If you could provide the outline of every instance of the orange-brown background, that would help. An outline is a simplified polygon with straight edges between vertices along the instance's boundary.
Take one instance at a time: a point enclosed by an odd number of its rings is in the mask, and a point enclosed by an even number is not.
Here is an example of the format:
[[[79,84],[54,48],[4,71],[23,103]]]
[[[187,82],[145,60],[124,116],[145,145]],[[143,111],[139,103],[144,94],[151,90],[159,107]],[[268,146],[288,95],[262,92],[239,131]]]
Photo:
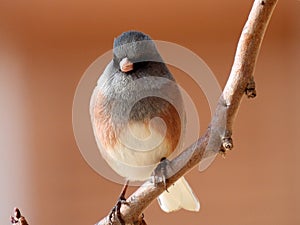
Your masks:
[[[49,225],[58,224],[93,224],[106,215],[113,205],[122,186],[104,179],[91,169],[83,159],[76,145],[72,130],[72,102],[76,86],[85,70],[96,58],[111,48],[113,38],[122,32],[131,29],[141,30],[149,34],[155,39],[174,42],[189,48],[204,59],[214,72],[223,88],[229,73],[239,35],[251,7],[252,1],[212,1],[208,0],[164,1],[159,0],[147,1],[130,0],[126,1],[107,0],[89,1],[2,1],[0,3],[0,196],[0,224],[9,224],[9,216],[14,206],[20,207],[32,225],[37,224]],[[244,99],[234,126],[234,149],[225,160],[218,158],[206,172],[201,173],[195,168],[187,177],[203,205],[199,213],[181,211],[170,214],[162,213],[155,201],[145,212],[146,219],[149,224],[194,224],[229,225],[278,224],[295,225],[300,223],[299,204],[300,181],[299,177],[300,161],[299,140],[300,136],[299,121],[300,106],[299,81],[300,0],[280,0],[275,11],[263,43],[255,74],[257,85],[258,97],[254,100]],[[200,110],[202,130],[206,126],[209,120],[205,102]],[[189,83],[177,76],[180,83],[187,87]],[[196,86],[191,85],[190,89],[197,99],[197,91],[192,89]]]

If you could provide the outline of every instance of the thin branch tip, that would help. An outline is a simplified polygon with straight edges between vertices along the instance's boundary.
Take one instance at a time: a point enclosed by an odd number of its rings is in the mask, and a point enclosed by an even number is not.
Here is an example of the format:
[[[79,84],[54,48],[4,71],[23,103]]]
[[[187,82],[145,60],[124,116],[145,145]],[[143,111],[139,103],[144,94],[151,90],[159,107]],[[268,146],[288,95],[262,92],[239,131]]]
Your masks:
[[[14,210],[14,216],[11,216],[10,220],[12,224],[27,225],[29,225],[24,216],[23,217],[19,209],[15,207]]]

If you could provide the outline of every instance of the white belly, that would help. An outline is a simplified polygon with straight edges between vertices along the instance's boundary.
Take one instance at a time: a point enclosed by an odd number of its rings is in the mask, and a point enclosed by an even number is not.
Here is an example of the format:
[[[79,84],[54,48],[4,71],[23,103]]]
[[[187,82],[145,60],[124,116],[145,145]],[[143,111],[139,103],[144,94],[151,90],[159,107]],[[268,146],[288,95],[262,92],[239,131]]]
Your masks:
[[[120,175],[130,180],[144,180],[149,178],[154,169],[163,157],[167,157],[171,152],[170,146],[167,139],[164,138],[165,134],[164,129],[165,126],[163,121],[154,121],[156,129],[152,129],[148,126],[140,122],[131,123],[129,127],[121,131],[116,143],[111,149],[103,149],[99,148],[103,157],[114,170]],[[158,123],[160,127],[156,127]]]

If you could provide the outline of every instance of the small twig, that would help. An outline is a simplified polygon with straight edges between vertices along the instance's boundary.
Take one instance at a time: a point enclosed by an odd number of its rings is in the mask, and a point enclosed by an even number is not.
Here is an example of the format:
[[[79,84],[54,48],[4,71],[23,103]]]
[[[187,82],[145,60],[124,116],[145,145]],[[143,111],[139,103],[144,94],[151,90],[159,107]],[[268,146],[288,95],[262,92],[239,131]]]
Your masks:
[[[233,147],[231,136],[232,132],[232,126],[240,104],[243,94],[246,93],[248,97],[252,97],[256,94],[253,77],[253,73],[260,48],[267,26],[277,2],[277,0],[256,0],[254,3],[248,19],[245,25],[239,41],[231,72],[228,80],[219,101],[210,126],[202,137],[195,143],[184,151],[177,157],[170,162],[173,169],[177,171],[174,175],[167,179],[166,187],[168,187],[186,173],[198,164],[207,152],[211,152],[216,153],[220,151],[224,153]],[[155,186],[151,181],[147,181],[134,193],[127,200],[128,204],[122,205],[121,209],[122,217],[127,224],[143,224],[141,218],[142,213],[150,204],[154,200],[165,190],[165,186]],[[108,216],[96,224],[99,225],[108,225],[110,223]],[[118,224],[118,221],[113,221],[113,224]]]
[[[252,98],[256,97],[257,93],[256,95],[256,87],[253,75],[247,85],[246,90],[245,88],[245,93],[248,98]]]
[[[20,210],[18,208],[14,208],[14,216],[11,216],[11,223],[14,224],[24,225],[28,225],[28,224],[24,216],[22,216]]]

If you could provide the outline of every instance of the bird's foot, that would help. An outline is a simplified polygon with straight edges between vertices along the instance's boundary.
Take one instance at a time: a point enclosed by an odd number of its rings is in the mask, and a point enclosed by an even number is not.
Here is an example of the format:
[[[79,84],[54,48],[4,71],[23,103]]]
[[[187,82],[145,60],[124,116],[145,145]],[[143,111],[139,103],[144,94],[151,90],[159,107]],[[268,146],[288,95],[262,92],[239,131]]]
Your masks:
[[[168,191],[167,188],[167,180],[169,177],[168,173],[167,172],[167,168],[170,167],[170,162],[166,157],[162,158],[160,162],[153,172],[152,175],[152,182],[153,182],[155,186],[162,185],[164,186],[166,191]]]
[[[117,202],[110,212],[109,214],[109,218],[110,224],[113,224],[113,217],[116,217],[118,220],[120,224],[125,225],[125,222],[123,218],[122,219],[121,208],[122,204],[129,205],[129,204],[130,203],[126,202],[125,194],[127,190],[128,184],[129,182],[127,181],[123,188],[121,193],[117,201]]]

